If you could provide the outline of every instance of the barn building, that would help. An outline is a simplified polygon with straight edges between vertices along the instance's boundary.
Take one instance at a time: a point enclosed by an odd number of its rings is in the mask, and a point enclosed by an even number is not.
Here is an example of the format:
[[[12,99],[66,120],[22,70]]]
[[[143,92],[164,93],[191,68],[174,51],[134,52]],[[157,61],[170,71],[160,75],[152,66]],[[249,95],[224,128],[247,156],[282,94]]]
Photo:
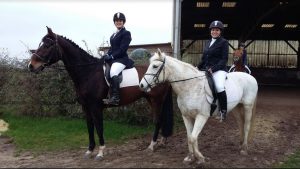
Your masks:
[[[230,47],[229,52],[229,61],[228,66],[232,65],[232,54],[239,42],[245,42],[248,55],[248,65],[252,71],[252,75],[255,76],[260,84],[285,85],[296,85],[300,86],[300,55],[299,51],[300,33],[300,22],[299,17],[300,1],[290,0],[198,0],[174,0],[173,11],[173,56],[186,62],[196,65],[201,58],[202,53],[206,40],[210,38],[209,25],[213,20],[219,20],[223,22],[225,27],[223,36],[229,40]]]

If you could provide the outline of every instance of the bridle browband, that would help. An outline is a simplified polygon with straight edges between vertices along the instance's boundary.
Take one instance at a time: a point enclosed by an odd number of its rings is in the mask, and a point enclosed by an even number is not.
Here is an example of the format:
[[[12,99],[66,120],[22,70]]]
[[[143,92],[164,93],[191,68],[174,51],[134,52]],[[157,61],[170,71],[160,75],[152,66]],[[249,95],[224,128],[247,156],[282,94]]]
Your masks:
[[[164,70],[166,60],[165,57],[163,61],[159,60],[157,61],[163,62],[163,63],[159,69],[155,74],[152,74],[146,73],[143,78],[146,82],[150,88],[154,88],[152,87],[156,84],[163,83],[165,82],[165,68]],[[186,81],[194,79],[201,77],[205,77],[205,75],[200,75],[202,76],[197,76],[189,78],[179,80],[169,81],[169,83],[173,83]],[[151,85],[146,79],[145,76],[148,75],[153,76],[153,80],[154,79],[153,81],[155,83]],[[162,71],[163,71],[163,81],[160,82],[158,78],[159,78],[159,76]]]

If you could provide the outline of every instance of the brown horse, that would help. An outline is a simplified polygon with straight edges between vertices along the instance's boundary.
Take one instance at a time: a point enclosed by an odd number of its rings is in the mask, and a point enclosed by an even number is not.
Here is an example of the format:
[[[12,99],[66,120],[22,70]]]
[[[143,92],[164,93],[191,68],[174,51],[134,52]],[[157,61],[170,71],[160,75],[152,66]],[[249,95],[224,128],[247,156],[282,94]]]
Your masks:
[[[235,71],[242,72],[246,72],[250,74],[251,74],[251,72],[247,65],[246,66],[243,62],[244,52],[243,48],[238,48],[240,49],[236,49],[233,54],[233,64],[229,70],[229,72],[233,72]]]
[[[88,150],[85,154],[85,157],[90,157],[95,147],[94,126],[99,137],[100,149],[95,159],[102,159],[105,146],[104,144],[103,129],[103,109],[111,106],[109,106],[104,104],[102,100],[107,97],[109,87],[105,80],[103,68],[104,60],[96,58],[92,56],[82,49],[76,44],[70,40],[57,34],[53,33],[51,29],[47,27],[48,33],[42,39],[42,41],[35,53],[32,54],[28,67],[31,72],[40,72],[46,67],[62,60],[67,71],[74,83],[78,100],[81,105],[83,110],[86,115],[86,119],[89,137],[89,143]],[[129,104],[143,97],[148,101],[155,118],[155,128],[152,140],[149,148],[153,150],[153,146],[157,143],[157,139],[160,129],[162,136],[166,138],[172,134],[173,124],[173,113],[172,92],[170,84],[165,83],[155,88],[152,93],[146,93],[141,91],[138,86],[125,87],[120,89],[121,98],[120,102],[120,106]],[[140,81],[147,69],[147,66],[136,66],[139,77]]]

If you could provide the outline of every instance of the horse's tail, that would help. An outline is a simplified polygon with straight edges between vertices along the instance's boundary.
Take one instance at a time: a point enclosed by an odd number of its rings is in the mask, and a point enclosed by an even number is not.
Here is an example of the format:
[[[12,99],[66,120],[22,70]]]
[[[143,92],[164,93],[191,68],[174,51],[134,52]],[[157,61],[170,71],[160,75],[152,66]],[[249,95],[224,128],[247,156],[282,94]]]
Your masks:
[[[251,140],[253,136],[254,124],[256,112],[256,107],[257,97],[256,97],[254,102],[252,110],[252,114],[250,126],[248,140]]]
[[[172,135],[173,131],[173,104],[172,93],[172,89],[171,86],[168,90],[166,97],[163,103],[162,111],[160,117],[161,129],[163,138],[164,137],[168,137]]]

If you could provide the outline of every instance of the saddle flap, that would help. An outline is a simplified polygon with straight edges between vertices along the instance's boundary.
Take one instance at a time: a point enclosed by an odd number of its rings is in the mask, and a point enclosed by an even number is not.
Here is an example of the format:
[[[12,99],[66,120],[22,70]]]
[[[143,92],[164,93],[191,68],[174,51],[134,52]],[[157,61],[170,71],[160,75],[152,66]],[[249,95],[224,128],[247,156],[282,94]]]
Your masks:
[[[130,69],[125,69],[118,75],[120,80],[120,88],[132,86],[138,86],[139,84],[139,78],[138,73],[135,67],[134,67]],[[108,86],[111,86],[109,82],[110,76],[110,65],[108,64],[105,65],[107,66],[103,65],[103,68],[106,82]]]
[[[209,103],[212,103],[214,99],[211,89],[208,82],[205,82],[204,85],[205,94],[206,98]]]

